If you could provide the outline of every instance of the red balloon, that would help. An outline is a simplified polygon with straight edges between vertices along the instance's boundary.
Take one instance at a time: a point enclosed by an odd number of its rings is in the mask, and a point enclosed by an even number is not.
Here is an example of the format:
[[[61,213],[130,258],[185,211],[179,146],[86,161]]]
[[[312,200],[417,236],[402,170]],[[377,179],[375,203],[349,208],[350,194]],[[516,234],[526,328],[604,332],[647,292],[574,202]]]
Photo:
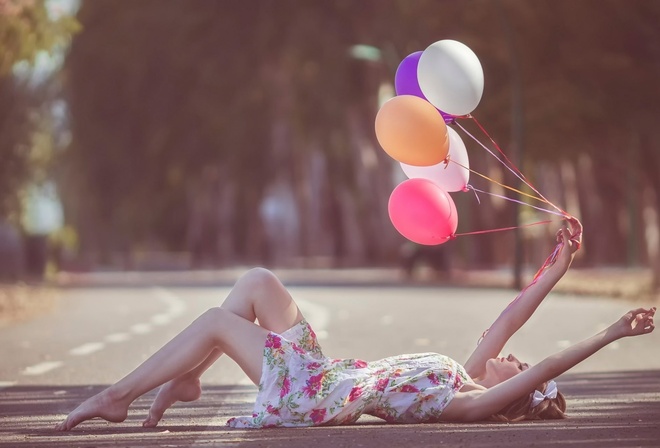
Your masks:
[[[426,245],[439,245],[451,239],[457,229],[458,217],[454,201],[448,193],[431,181],[423,178],[413,178],[405,181],[398,185],[391,194],[388,205],[388,211],[392,223],[398,232],[406,238],[416,243]]]

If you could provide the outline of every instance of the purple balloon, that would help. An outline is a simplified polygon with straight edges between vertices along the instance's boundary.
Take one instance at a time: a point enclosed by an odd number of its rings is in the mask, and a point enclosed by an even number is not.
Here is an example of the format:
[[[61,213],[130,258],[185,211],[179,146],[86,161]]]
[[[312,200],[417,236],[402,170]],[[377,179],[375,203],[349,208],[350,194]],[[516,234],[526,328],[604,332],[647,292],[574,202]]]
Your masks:
[[[417,51],[404,58],[398,67],[395,76],[395,90],[398,95],[412,95],[426,99],[422,92],[417,79],[417,69],[419,60],[423,52],[421,51]]]
[[[428,101],[422,92],[417,79],[417,69],[419,60],[423,52],[421,51],[417,51],[404,58],[398,67],[395,76],[395,91],[397,95],[413,95]],[[454,122],[455,118],[454,116],[439,110],[440,113],[447,124]]]
[[[455,116],[451,115],[439,110],[440,113],[444,120],[446,124],[450,124],[455,122]]]

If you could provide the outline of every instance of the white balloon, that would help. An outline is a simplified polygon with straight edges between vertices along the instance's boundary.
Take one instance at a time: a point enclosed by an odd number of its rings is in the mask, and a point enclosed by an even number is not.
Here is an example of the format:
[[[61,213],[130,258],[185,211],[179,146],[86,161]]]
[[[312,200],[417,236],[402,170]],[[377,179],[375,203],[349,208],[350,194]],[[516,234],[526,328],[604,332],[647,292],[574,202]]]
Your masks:
[[[408,178],[423,178],[433,182],[444,190],[450,192],[463,191],[466,187],[469,180],[469,159],[465,145],[458,133],[450,127],[447,127],[449,138],[449,164],[443,162],[430,166],[414,166],[400,163],[401,167]]]
[[[431,45],[424,50],[418,63],[417,73],[419,86],[429,102],[442,111],[454,115],[466,115],[473,111],[481,100],[484,87],[484,78],[483,69],[476,54],[466,45],[454,40],[441,40]]]

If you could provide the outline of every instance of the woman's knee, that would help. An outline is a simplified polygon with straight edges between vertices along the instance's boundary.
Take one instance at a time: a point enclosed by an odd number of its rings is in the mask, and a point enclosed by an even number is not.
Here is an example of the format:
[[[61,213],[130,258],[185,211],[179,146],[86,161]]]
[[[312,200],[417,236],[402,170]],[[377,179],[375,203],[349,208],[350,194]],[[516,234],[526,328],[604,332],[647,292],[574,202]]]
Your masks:
[[[227,314],[231,312],[219,306],[217,307],[212,307],[208,309],[202,314],[201,318],[212,322],[215,324],[221,324],[223,320],[226,320]]]
[[[224,333],[226,332],[225,330],[235,322],[237,318],[242,319],[234,313],[229,310],[219,306],[217,307],[211,307],[203,313],[201,317],[207,324],[207,325],[211,330],[212,337],[218,345],[220,343]]]
[[[272,288],[279,287],[281,283],[275,274],[271,271],[265,268],[259,267],[250,269],[238,280],[242,283],[248,284],[251,288],[262,288],[267,290]]]

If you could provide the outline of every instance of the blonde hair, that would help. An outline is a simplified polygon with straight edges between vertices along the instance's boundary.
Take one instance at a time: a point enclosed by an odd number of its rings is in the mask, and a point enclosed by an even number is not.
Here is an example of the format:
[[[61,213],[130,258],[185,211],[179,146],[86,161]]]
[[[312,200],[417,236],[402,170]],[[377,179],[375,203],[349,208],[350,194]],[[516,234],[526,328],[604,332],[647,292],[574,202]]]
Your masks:
[[[565,413],[566,407],[566,400],[561,392],[557,392],[556,398],[551,399],[547,398],[535,407],[531,408],[532,398],[532,394],[528,394],[510,403],[501,410],[489,418],[490,421],[504,422],[517,422],[525,420],[562,419],[567,417]],[[547,386],[547,382],[535,387],[540,392],[544,392]]]

